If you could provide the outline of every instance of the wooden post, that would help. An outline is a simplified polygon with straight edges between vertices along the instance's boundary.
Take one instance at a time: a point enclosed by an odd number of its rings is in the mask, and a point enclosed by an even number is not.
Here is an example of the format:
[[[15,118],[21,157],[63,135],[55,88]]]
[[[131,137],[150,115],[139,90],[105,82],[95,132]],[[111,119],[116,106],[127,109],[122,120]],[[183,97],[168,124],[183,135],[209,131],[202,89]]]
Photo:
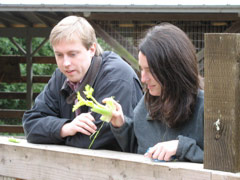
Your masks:
[[[221,34],[205,34],[205,48],[204,55],[205,77],[205,82],[204,117],[205,118],[204,123],[204,168],[232,172],[240,172],[240,85],[240,43],[240,34],[232,34],[225,33]]]
[[[27,60],[27,109],[31,109],[33,102],[33,77],[32,60],[32,35],[31,37],[30,35],[26,37],[26,46],[27,52],[26,56]]]

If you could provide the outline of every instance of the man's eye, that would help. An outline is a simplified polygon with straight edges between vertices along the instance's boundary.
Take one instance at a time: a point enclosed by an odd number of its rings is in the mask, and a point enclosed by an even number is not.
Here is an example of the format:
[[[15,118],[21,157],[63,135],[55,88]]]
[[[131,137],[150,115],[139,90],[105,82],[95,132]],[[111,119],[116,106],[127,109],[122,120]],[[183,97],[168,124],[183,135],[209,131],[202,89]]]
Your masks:
[[[71,53],[70,56],[72,57],[76,56],[76,53]]]
[[[55,56],[60,57],[62,56],[62,54],[56,53],[55,52]]]

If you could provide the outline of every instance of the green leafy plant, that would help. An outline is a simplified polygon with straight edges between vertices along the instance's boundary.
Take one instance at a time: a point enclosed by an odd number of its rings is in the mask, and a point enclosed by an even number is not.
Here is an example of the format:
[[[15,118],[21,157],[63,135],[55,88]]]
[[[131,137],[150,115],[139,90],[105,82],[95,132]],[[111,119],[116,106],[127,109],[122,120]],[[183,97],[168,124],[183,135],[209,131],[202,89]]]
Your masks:
[[[93,94],[94,90],[90,85],[86,85],[85,87],[85,91],[82,92],[86,95],[86,98],[89,99],[91,100],[85,100],[80,94],[80,92],[77,92],[77,97],[78,101],[73,107],[73,112],[75,111],[82,106],[86,105],[87,106],[91,107],[91,111],[102,115],[100,118],[101,120],[105,122],[109,122],[112,116],[112,111],[116,110],[115,109],[115,106],[113,101],[113,97],[112,97],[108,99],[110,100],[106,101],[106,105],[103,105],[96,101],[92,94]]]
[[[93,96],[94,89],[89,85],[86,85],[85,87],[85,91],[82,92],[86,95],[86,98],[89,99],[91,100],[85,100],[80,94],[80,92],[77,92],[77,97],[78,101],[73,107],[73,112],[75,111],[82,106],[87,105],[85,106],[91,107],[91,111],[102,115],[99,119],[103,121],[99,129],[95,133],[90,136],[90,140],[94,135],[94,137],[90,144],[88,148],[90,149],[94,142],[100,131],[103,126],[104,122],[108,122],[111,120],[112,114],[112,113],[115,109],[116,108],[113,101],[113,97],[109,98],[106,102],[106,105],[103,105],[96,101],[96,100]]]

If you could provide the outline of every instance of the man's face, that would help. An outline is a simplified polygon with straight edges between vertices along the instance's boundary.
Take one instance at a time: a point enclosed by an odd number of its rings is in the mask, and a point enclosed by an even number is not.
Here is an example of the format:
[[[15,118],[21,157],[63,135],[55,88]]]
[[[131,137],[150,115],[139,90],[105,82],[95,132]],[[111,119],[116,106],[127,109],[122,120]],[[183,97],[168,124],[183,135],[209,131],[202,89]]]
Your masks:
[[[96,44],[92,45],[89,50],[86,49],[80,41],[61,41],[60,43],[53,45],[53,49],[54,51],[57,64],[61,72],[72,82],[78,82],[83,79],[90,66],[93,55],[94,56],[96,48]]]

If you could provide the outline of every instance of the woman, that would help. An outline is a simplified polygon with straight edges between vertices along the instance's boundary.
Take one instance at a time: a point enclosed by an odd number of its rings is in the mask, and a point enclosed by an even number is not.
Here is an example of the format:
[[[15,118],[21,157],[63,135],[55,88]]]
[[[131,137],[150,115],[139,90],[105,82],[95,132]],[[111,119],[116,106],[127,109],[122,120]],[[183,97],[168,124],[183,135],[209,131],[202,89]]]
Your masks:
[[[195,48],[185,33],[177,27],[168,23],[163,23],[150,29],[141,42],[139,48],[139,64],[141,68],[141,80],[146,86],[146,91],[144,96],[140,101],[134,111],[134,117],[131,119],[123,115],[121,106],[116,101],[116,111],[113,112],[113,116],[111,120],[111,129],[115,136],[123,151],[143,154],[147,157],[160,160],[169,161],[174,157],[181,161],[203,162],[203,148],[204,118],[203,114],[204,110],[204,94],[200,87],[199,76]]]

